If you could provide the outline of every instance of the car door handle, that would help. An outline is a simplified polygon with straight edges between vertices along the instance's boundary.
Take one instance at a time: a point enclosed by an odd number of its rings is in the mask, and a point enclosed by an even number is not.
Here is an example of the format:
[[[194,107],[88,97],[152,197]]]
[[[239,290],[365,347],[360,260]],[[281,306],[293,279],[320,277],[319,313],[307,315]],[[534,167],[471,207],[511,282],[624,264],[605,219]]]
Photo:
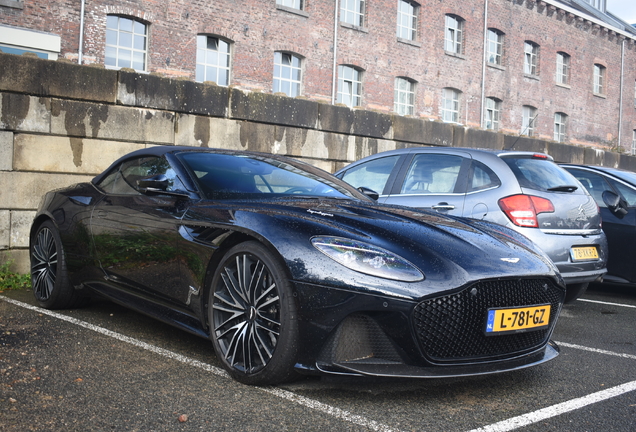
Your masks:
[[[433,205],[431,208],[435,210],[451,210],[455,209],[455,206],[447,203],[445,202],[441,202],[436,205]]]

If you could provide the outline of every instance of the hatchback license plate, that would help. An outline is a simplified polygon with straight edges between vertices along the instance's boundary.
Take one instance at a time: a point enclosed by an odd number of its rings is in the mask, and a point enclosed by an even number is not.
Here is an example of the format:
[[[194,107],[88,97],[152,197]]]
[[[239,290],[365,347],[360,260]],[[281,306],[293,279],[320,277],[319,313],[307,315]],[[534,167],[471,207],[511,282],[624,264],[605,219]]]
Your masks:
[[[532,330],[536,330],[547,327],[549,323],[551,304],[547,304],[528,307],[516,308],[488,309],[486,333],[491,335],[514,331],[519,332]]]
[[[595,246],[589,246],[587,247],[573,247],[571,250],[571,256],[573,261],[596,260],[599,258],[598,251]]]

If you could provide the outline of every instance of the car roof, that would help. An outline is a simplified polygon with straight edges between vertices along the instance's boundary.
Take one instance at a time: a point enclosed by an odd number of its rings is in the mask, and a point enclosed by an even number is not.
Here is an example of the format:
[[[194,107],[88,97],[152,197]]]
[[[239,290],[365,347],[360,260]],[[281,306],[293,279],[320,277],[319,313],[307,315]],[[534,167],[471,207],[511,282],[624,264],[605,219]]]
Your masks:
[[[565,164],[558,164],[564,168],[571,167],[580,168],[598,171],[602,173],[621,180],[622,181],[630,184],[636,188],[636,173],[631,171],[618,168],[609,167],[592,165],[574,164]]]

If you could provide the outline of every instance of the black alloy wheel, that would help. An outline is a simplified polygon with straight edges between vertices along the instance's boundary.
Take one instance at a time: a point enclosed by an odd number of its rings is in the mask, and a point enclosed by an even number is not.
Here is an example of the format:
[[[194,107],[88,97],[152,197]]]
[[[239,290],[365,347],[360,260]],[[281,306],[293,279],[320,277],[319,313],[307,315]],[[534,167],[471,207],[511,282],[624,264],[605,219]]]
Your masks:
[[[51,221],[47,221],[39,226],[32,240],[30,247],[31,275],[32,286],[34,295],[40,306],[49,309],[60,309],[76,307],[86,302],[88,298],[80,297],[70,285],[66,268],[66,262],[63,247],[57,229]]]
[[[269,385],[289,380],[295,376],[293,368],[295,363],[298,343],[296,309],[284,268],[272,255],[270,251],[258,242],[252,241],[234,246],[226,253],[215,273],[210,292],[209,310],[211,329],[211,338],[220,361],[233,378],[245,384],[258,385]]]

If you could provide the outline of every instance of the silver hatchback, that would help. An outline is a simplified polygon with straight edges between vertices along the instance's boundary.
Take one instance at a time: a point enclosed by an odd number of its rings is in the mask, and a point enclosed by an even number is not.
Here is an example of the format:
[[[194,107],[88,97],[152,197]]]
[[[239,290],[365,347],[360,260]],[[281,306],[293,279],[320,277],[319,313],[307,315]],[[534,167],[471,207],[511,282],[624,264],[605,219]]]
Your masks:
[[[601,280],[607,269],[607,240],[601,228],[600,210],[594,200],[573,176],[553,162],[552,157],[542,153],[438,147],[417,147],[379,153],[352,163],[334,174],[357,188],[364,187],[377,192],[379,202],[432,210],[444,214],[486,220],[510,227],[534,241],[556,264],[567,285],[566,302],[571,302],[582,294],[590,282]]]

